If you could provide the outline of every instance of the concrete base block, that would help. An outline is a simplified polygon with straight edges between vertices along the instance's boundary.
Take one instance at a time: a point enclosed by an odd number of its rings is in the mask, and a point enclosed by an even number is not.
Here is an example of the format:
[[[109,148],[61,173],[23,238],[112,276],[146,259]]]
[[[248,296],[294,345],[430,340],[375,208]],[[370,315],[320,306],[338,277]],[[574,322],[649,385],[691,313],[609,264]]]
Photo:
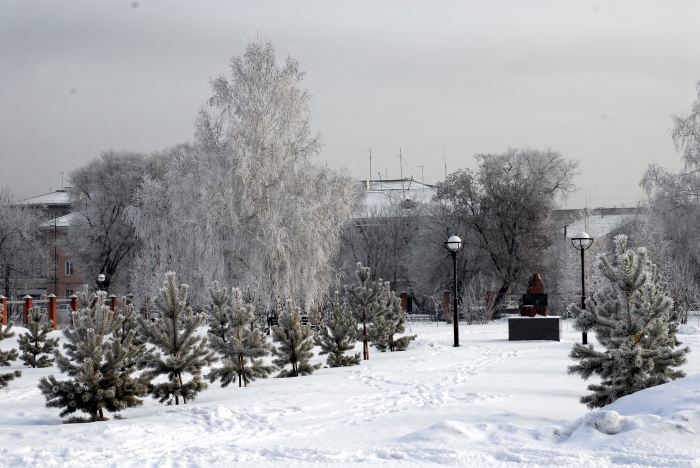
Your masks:
[[[508,319],[509,337],[509,341],[541,340],[556,341],[561,341],[561,317],[555,316],[545,317],[537,316],[535,317],[511,317]]]

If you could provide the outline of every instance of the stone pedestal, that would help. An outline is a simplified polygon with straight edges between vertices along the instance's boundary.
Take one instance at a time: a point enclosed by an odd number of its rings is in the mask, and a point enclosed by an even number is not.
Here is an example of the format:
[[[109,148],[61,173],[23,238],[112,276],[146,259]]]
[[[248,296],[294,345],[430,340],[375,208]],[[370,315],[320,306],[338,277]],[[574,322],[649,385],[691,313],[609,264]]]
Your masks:
[[[546,317],[538,316],[536,317],[511,317],[508,319],[509,337],[509,341],[545,340],[552,341],[561,341],[561,317],[556,316]]]

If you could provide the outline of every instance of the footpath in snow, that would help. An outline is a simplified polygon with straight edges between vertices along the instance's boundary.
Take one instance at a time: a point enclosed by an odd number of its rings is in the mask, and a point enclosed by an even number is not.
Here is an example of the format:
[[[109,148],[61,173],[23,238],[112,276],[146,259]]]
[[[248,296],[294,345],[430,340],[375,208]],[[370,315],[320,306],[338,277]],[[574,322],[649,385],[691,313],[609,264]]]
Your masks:
[[[380,353],[371,349],[371,360],[350,368],[324,368],[307,377],[259,380],[244,389],[233,386],[223,389],[216,383],[189,405],[165,406],[147,397],[143,406],[125,411],[123,420],[67,425],[61,424],[57,409],[47,409],[36,385],[41,376],[53,374],[61,378],[56,368],[28,369],[17,360],[11,369],[22,369],[24,376],[0,391],[0,466],[83,467],[151,466],[156,467],[263,466],[469,466],[479,467],[522,466],[610,467],[615,466],[700,467],[700,334],[697,326],[683,326],[678,338],[693,349],[684,368],[687,378],[628,396],[598,411],[590,412],[578,402],[588,383],[567,374],[568,352],[580,335],[564,326],[564,339],[560,342],[508,342],[506,322],[460,327],[461,348],[452,347],[452,327],[446,324],[412,324],[412,332],[419,335],[406,352]],[[15,338],[0,342],[2,349],[16,347]],[[325,362],[325,357],[316,357],[314,362]]]

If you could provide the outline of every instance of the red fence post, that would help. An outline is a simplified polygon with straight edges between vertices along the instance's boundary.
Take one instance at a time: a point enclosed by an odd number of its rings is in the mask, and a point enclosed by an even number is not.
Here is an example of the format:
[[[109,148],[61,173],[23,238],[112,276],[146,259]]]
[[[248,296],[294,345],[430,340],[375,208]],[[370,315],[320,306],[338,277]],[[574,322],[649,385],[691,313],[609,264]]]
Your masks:
[[[7,325],[7,298],[2,295],[0,295],[0,307],[2,307],[2,317],[1,321],[2,325]]]
[[[32,307],[33,303],[33,299],[31,296],[27,295],[23,297],[24,302],[23,321],[23,325],[27,326],[28,322],[29,311]]]
[[[75,293],[70,296],[71,303],[70,301],[70,306],[72,310],[71,312],[75,312],[76,311],[78,310],[78,297]],[[70,324],[72,327],[73,323],[73,317],[72,313],[70,315]]]
[[[109,302],[109,306],[112,311],[114,311],[117,305],[117,296],[113,294],[111,294],[108,296]]]
[[[53,321],[53,329],[56,330],[57,328],[57,297],[53,294],[48,295],[48,312],[49,320]]]

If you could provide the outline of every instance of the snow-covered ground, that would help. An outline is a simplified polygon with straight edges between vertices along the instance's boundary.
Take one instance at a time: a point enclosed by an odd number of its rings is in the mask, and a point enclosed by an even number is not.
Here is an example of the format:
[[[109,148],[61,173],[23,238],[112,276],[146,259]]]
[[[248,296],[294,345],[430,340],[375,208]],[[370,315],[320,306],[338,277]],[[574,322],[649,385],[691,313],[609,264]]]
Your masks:
[[[258,380],[246,388],[230,387],[223,389],[216,383],[189,405],[165,406],[147,398],[143,406],[122,413],[128,419],[86,424],[62,425],[56,409],[47,409],[35,384],[41,376],[58,372],[54,369],[28,369],[15,362],[13,369],[23,369],[23,377],[0,391],[0,466],[83,467],[157,466],[162,467],[235,466],[525,466],[607,467],[619,466],[700,467],[700,334],[695,326],[684,326],[679,338],[693,349],[685,368],[688,378],[626,397],[601,410],[590,413],[577,399],[586,392],[587,382],[566,373],[569,349],[581,335],[564,326],[563,342],[508,342],[505,321],[486,325],[460,326],[461,348],[452,348],[452,328],[448,325],[423,324],[411,326],[418,337],[406,352],[380,353],[372,349],[371,360],[350,368],[324,368],[304,378]],[[14,339],[0,342],[3,350],[17,345]]]

